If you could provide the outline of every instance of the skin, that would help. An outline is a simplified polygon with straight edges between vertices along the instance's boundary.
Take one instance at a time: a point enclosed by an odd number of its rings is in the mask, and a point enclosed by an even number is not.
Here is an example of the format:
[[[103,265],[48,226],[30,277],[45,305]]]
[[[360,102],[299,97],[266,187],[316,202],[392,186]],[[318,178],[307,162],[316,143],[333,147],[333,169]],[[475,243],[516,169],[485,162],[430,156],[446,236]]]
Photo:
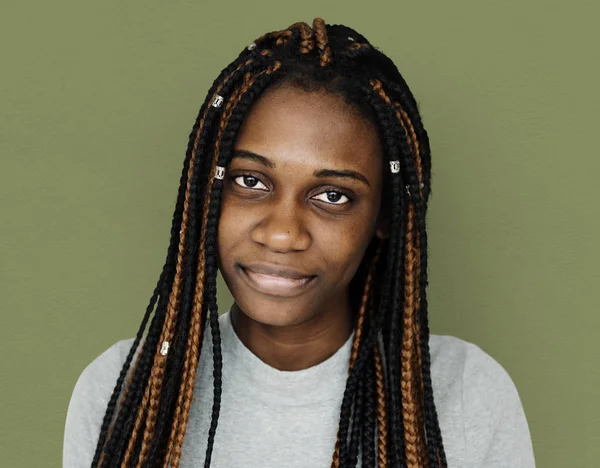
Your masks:
[[[250,109],[236,140],[234,158],[226,170],[218,235],[219,269],[235,301],[231,313],[234,330],[246,347],[264,362],[277,369],[292,371],[314,366],[334,354],[348,339],[354,326],[348,295],[348,287],[373,236],[387,237],[387,218],[381,208],[383,176],[383,151],[376,128],[340,97],[322,92],[306,92],[289,84],[266,92]],[[246,273],[242,267],[257,266],[294,268],[294,273],[313,277],[307,285],[290,293],[263,291],[250,278],[264,278],[255,271]],[[368,183],[353,178],[330,175],[318,178],[315,174],[324,169],[355,172],[363,177]]]

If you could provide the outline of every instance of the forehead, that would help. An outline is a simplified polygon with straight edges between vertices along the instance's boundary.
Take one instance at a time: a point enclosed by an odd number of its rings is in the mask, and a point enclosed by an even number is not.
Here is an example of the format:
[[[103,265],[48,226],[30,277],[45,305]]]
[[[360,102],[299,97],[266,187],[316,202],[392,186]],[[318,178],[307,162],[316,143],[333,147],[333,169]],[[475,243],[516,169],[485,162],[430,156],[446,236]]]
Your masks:
[[[323,92],[308,92],[292,86],[285,86],[269,91],[258,99],[251,108],[242,125],[236,141],[236,148],[250,150],[265,156],[280,165],[293,164],[303,164],[314,168],[323,166],[353,168],[373,176],[381,168],[382,150],[377,128],[353,107],[345,102],[341,97]]]

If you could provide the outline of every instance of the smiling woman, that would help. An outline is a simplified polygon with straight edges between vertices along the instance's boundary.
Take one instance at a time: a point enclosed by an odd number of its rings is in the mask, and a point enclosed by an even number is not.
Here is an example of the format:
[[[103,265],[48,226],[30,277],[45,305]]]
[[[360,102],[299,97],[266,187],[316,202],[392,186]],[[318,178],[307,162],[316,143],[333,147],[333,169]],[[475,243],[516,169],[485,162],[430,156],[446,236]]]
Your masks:
[[[308,92],[290,84],[267,91],[252,107],[241,128],[235,144],[235,152],[224,181],[218,234],[220,271],[236,302],[231,316],[241,332],[240,338],[252,349],[253,326],[296,327],[297,339],[308,340],[324,327],[336,332],[322,337],[330,354],[345,342],[353,327],[347,288],[376,232],[382,198],[383,156],[377,128],[338,96],[321,91]],[[323,358],[317,354],[311,357],[314,365]],[[269,364],[269,356],[258,355]]]
[[[392,61],[355,30],[315,18],[312,28],[303,22],[263,35],[246,47],[215,81],[206,98],[190,136],[165,264],[136,338],[114,344],[83,371],[73,391],[65,427],[64,467],[327,467],[534,467],[529,431],[517,391],[505,370],[478,347],[454,337],[429,335],[427,315],[427,246],[426,215],[431,169],[429,145],[415,99]],[[219,315],[216,300],[216,282],[219,269],[235,301],[231,309]]]

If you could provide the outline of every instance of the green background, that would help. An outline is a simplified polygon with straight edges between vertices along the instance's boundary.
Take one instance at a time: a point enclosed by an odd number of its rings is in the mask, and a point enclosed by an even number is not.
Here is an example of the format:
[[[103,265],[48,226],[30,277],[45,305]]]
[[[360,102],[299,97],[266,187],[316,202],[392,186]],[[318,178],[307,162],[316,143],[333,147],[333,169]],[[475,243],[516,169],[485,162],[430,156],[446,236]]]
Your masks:
[[[599,169],[597,150],[599,117],[598,2],[578,0],[355,2],[195,1],[58,1],[3,2],[0,18],[1,67],[0,80],[0,353],[0,451],[4,467],[60,466],[65,413],[75,380],[86,365],[115,341],[134,336],[162,266],[187,139],[197,112],[214,78],[246,45],[262,33],[321,16],[328,23],[342,23],[357,29],[395,61],[417,98],[433,145],[433,190],[429,214],[430,252],[430,318],[434,334],[451,334],[476,343],[505,367],[517,385],[529,423],[538,467],[591,467],[600,459],[600,382],[597,338],[600,325]],[[222,285],[220,303],[231,302]]]

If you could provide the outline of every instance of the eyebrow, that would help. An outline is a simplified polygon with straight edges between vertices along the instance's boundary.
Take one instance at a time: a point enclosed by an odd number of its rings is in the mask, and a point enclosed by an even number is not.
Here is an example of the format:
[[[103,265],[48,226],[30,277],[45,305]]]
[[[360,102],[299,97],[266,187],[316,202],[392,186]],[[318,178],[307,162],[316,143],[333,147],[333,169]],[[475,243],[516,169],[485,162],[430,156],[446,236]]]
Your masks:
[[[249,151],[236,149],[233,152],[233,158],[247,159],[264,165],[270,168],[275,168],[275,164],[265,157]]]
[[[353,170],[344,170],[322,169],[314,171],[313,175],[318,178],[335,177],[347,179],[356,180],[365,184],[370,187],[370,184],[367,178],[362,174]],[[270,168],[276,168],[275,164],[267,158],[261,155],[245,150],[237,149],[233,151],[233,158],[237,158],[250,160],[266,166]]]
[[[370,187],[370,184],[365,176],[360,173],[356,171],[350,170],[341,170],[324,169],[314,172],[315,176],[320,178],[329,177],[335,177],[360,181]]]

